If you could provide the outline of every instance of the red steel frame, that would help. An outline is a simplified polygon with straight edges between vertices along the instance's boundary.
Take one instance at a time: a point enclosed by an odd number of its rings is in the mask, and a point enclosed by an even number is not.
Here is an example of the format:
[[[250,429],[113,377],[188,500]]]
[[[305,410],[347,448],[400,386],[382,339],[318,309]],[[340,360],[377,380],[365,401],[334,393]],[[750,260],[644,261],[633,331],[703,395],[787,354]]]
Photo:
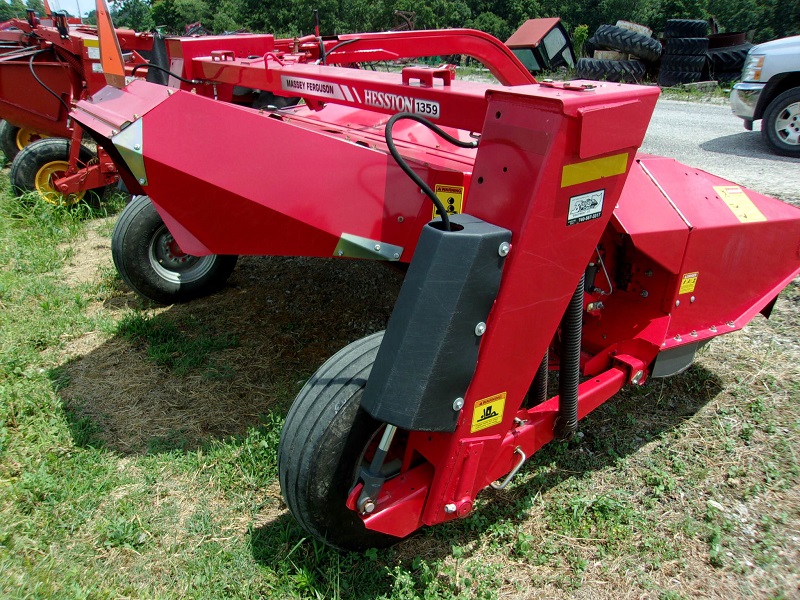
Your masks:
[[[419,230],[431,217],[431,207],[388,155],[382,125],[401,106],[436,108],[436,121],[463,137],[481,135],[477,151],[451,148],[415,126],[396,129],[399,151],[427,183],[464,186],[464,211],[513,233],[500,290],[482,335],[477,368],[467,391],[457,429],[452,433],[409,432],[402,474],[385,482],[373,513],[362,516],[367,528],[401,537],[419,528],[468,514],[477,493],[554,438],[554,424],[560,406],[557,395],[530,409],[521,408],[539,362],[558,335],[559,322],[588,263],[602,259],[610,272],[628,272],[622,282],[597,276],[584,296],[586,313],[578,413],[581,418],[629,384],[643,384],[660,353],[739,328],[773,302],[778,292],[800,272],[800,210],[664,158],[636,156],[658,95],[657,88],[577,82],[536,84],[502,49],[479,33],[459,31],[356,35],[348,46],[330,47],[329,61],[346,65],[363,57],[405,56],[430,41],[437,53],[488,52],[502,85],[485,85],[453,80],[449,70],[411,68],[392,74],[308,63],[318,42],[301,41],[287,50],[267,38],[260,56],[237,56],[236,50],[214,50],[215,40],[182,45],[183,72],[209,82],[181,91],[135,81],[122,90],[109,88],[78,104],[73,116],[113,153],[119,151],[119,136],[130,126],[140,127],[139,147],[145,176],[137,182],[132,168],[122,170],[130,189],[148,194],[182,249],[191,253],[335,256],[343,232],[401,248],[395,259],[411,261]],[[288,94],[301,92],[309,106],[271,112],[231,106],[204,96],[219,96],[222,83]],[[471,431],[477,402],[503,396],[502,421],[487,430]],[[571,206],[583,196],[602,192],[601,210],[586,221],[570,222]],[[307,163],[309,151],[319,157],[307,176],[291,174]],[[358,486],[347,500],[352,509],[359,492]]]

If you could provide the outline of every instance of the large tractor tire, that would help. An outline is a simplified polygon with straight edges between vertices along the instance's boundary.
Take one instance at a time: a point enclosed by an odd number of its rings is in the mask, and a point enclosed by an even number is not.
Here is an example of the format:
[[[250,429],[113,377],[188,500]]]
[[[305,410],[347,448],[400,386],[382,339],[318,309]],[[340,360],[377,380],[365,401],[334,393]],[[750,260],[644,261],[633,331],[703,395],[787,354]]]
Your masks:
[[[694,83],[701,80],[701,71],[670,71],[662,69],[659,73],[658,83],[660,87],[671,87],[684,84]]]
[[[686,55],[663,55],[661,65],[661,70],[671,71],[694,72],[701,72],[706,62],[705,55],[694,56]]]
[[[383,336],[382,331],[346,346],[325,363],[305,385],[290,408],[282,431],[278,454],[279,479],[284,498],[292,515],[308,533],[339,549],[361,551],[373,547],[384,547],[399,541],[396,537],[366,529],[358,515],[344,504],[357,481],[361,467],[368,465],[384,427],[359,406]],[[389,478],[399,473],[398,460],[391,460],[398,451],[402,457],[403,442],[396,436],[384,465],[383,476]]]
[[[170,304],[187,301],[213,293],[221,288],[234,270],[238,257],[234,255],[210,255],[200,257],[188,254],[182,251],[147,196],[136,196],[125,207],[119,217],[112,236],[112,258],[121,278],[138,294],[159,304]]]
[[[634,60],[608,60],[588,58],[582,58],[578,60],[576,67],[576,76],[580,79],[588,79],[602,81],[639,83],[644,79],[646,72],[645,66],[642,62]]]
[[[708,30],[708,24],[705,20],[687,19],[667,19],[664,32],[664,38],[695,38],[706,37]]]
[[[761,128],[762,137],[774,152],[781,155],[796,157],[800,157],[800,86],[783,92],[771,101],[764,113]]]
[[[12,164],[9,176],[12,189],[17,195],[22,195],[32,192],[36,192],[40,198],[49,203],[57,205],[72,205],[85,198],[86,190],[73,194],[63,194],[54,187],[53,181],[66,173],[69,167],[69,157],[71,141],[63,138],[46,138],[35,142],[26,147],[17,155]],[[79,167],[86,166],[93,158],[93,153],[82,145],[79,152]]]
[[[706,54],[710,67],[711,73],[715,75],[720,73],[733,72],[741,72],[749,50],[753,44],[746,43],[735,46],[713,49],[709,49]]]
[[[665,54],[672,55],[688,55],[695,56],[704,55],[708,48],[708,38],[682,38],[666,39]]]
[[[595,43],[599,46],[633,55],[645,61],[656,61],[661,55],[662,47],[659,41],[650,37],[623,28],[610,25],[601,25],[596,31],[593,37]]]

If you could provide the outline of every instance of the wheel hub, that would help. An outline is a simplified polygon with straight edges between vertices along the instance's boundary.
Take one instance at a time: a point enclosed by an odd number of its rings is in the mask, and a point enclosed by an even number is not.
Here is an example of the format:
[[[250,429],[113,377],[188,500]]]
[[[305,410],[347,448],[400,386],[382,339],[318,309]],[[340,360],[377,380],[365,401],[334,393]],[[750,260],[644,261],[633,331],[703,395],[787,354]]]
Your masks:
[[[780,140],[787,145],[800,145],[800,102],[796,102],[787,106],[780,113],[775,121],[775,131]]]
[[[40,167],[35,176],[34,181],[34,188],[41,197],[47,202],[56,205],[73,205],[80,201],[85,195],[85,191],[71,194],[63,194],[55,188],[54,182],[68,173],[69,165],[68,161],[60,160],[56,160],[47,163]]]
[[[200,257],[189,254],[183,251],[166,226],[161,226],[154,235],[150,244],[149,255],[151,266],[159,276],[168,281],[178,284],[185,284],[201,279],[210,271],[214,264],[214,255]]]
[[[19,128],[17,132],[15,140],[17,148],[21,150],[39,139],[43,139],[49,137],[49,136],[27,128]]]

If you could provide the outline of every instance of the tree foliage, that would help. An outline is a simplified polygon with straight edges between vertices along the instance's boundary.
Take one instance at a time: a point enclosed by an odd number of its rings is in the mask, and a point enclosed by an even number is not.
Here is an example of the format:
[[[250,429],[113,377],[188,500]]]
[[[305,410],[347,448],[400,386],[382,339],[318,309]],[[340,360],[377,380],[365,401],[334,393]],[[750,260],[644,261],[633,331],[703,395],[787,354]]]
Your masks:
[[[292,36],[312,33],[314,29],[313,10],[319,10],[320,27],[322,35],[393,29],[400,20],[394,15],[398,11],[414,13],[414,28],[472,27],[486,31],[504,40],[528,18],[559,16],[573,35],[579,26],[586,25],[590,36],[602,23],[614,23],[620,19],[644,24],[659,34],[668,18],[715,18],[723,31],[752,31],[756,42],[800,33],[800,2],[781,0],[409,0],[283,0],[277,3],[258,0],[116,0],[111,11],[118,25],[143,30],[162,25],[169,33],[183,33],[185,25],[199,21],[207,28],[220,33],[245,29],[255,32],[268,32],[280,36]],[[26,3],[22,0],[0,0],[0,20],[25,16]],[[28,6],[40,10],[41,0],[26,0]]]

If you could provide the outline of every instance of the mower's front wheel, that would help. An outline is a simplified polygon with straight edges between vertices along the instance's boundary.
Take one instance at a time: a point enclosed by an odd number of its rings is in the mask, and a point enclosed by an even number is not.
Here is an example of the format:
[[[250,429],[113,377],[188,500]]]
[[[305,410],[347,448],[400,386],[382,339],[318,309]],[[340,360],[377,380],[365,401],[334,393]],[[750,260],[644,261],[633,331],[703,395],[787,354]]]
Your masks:
[[[78,203],[86,194],[86,190],[71,194],[64,194],[55,187],[53,182],[67,173],[69,168],[69,157],[71,141],[63,138],[45,138],[37,141],[22,149],[13,161],[9,175],[12,190],[19,196],[29,192],[35,192],[48,203],[59,205],[72,205]],[[93,153],[82,145],[79,152],[79,161],[78,168],[84,168],[93,158]]]
[[[112,236],[112,258],[121,277],[137,294],[161,304],[169,304],[186,301],[210,294],[220,289],[230,276],[236,264],[238,257],[234,255],[218,255],[196,256],[183,252],[165,225],[148,196],[136,196],[127,205],[120,215]]]
[[[279,479],[284,498],[293,516],[308,533],[334,547],[346,550],[362,551],[371,547],[384,547],[399,541],[396,537],[366,529],[360,517],[345,504],[351,490],[357,482],[361,466],[366,465],[383,429],[383,424],[375,420],[360,407],[362,396],[384,333],[380,332],[346,346],[325,363],[305,385],[290,408],[281,436],[278,455]],[[398,467],[386,460],[384,476],[390,477]]]

